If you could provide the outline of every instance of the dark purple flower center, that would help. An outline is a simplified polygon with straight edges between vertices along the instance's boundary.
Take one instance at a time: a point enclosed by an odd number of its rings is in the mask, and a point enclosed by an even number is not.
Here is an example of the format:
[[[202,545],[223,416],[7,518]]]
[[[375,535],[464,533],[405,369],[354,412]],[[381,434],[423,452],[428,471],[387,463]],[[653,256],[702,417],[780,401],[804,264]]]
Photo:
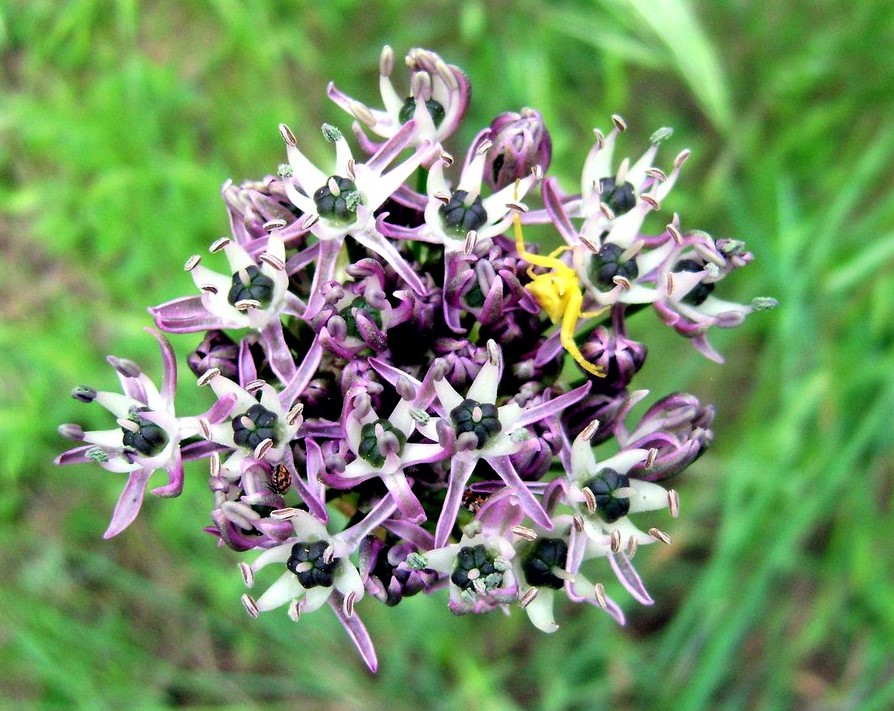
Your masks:
[[[451,581],[463,591],[475,592],[477,588],[491,589],[498,586],[502,581],[502,572],[495,564],[495,556],[486,549],[484,545],[480,544],[473,547],[462,547],[457,555],[454,570],[451,575]]]
[[[612,469],[606,468],[597,473],[597,475],[586,482],[583,487],[589,488],[595,497],[597,512],[606,523],[613,523],[628,513],[630,505],[629,497],[616,497],[615,493],[617,489],[629,487],[629,476],[620,474]]]
[[[140,408],[139,410],[133,409],[130,413],[128,419],[137,426],[137,429],[130,429],[126,427],[122,427],[124,447],[135,451],[144,456],[149,457],[159,454],[168,443],[169,437],[162,427],[139,416],[138,412],[146,412],[149,408]]]
[[[406,436],[388,420],[379,418],[375,421],[364,424],[361,430],[361,437],[357,455],[377,468],[383,467],[386,457],[379,447],[379,433],[376,428],[380,427],[385,432],[392,433],[397,439],[398,443],[397,455],[401,452],[406,441]]]
[[[296,575],[300,584],[306,589],[317,587],[332,587],[334,580],[335,569],[341,558],[332,557],[327,560],[325,554],[330,544],[324,540],[315,542],[299,542],[293,545],[290,556],[286,564],[289,571]]]
[[[692,306],[699,306],[707,299],[714,290],[715,286],[713,283],[708,283],[700,282],[681,299],[682,302]],[[698,262],[692,259],[685,259],[678,261],[672,272],[688,272],[692,273],[699,272],[704,270],[704,266]]]
[[[252,265],[233,274],[231,287],[228,293],[228,303],[234,306],[241,301],[250,300],[258,301],[260,308],[265,308],[270,305],[273,295],[274,283],[272,279],[261,272],[257,266]]]
[[[361,203],[360,195],[354,182],[347,178],[332,175],[324,186],[315,191],[313,198],[320,216],[337,223],[345,224],[352,222],[356,219],[357,206]]]
[[[624,181],[621,185],[617,185],[615,179],[610,177],[600,179],[600,202],[607,204],[616,217],[624,214],[630,211],[636,205],[636,200],[635,189],[631,183]]]
[[[276,431],[278,420],[276,415],[259,404],[254,404],[242,415],[234,418],[232,422],[234,440],[237,445],[253,449],[266,439],[272,440],[275,446],[278,440]]]
[[[530,585],[540,587],[548,587],[554,589],[561,589],[565,582],[551,571],[555,568],[564,568],[567,560],[568,547],[564,539],[552,538],[538,538],[522,562],[522,567],[526,580]]]
[[[618,244],[608,243],[603,245],[598,254],[594,255],[589,265],[589,275],[594,284],[609,289],[615,286],[613,281],[614,277],[619,276],[631,281],[635,280],[639,274],[637,265],[634,257],[625,261],[620,260],[624,250]]]
[[[430,98],[425,103],[426,108],[436,128],[439,127],[445,117],[445,110],[441,103],[435,100]],[[409,96],[405,101],[399,112],[399,120],[402,125],[414,117],[416,106],[416,101],[413,96]]]
[[[448,203],[438,208],[445,229],[459,236],[465,236],[469,231],[478,230],[487,223],[487,214],[483,206],[481,196],[477,196],[472,200],[468,201],[468,191],[458,190],[453,192]]]
[[[450,412],[450,417],[458,436],[468,432],[474,433],[477,438],[477,448],[480,449],[486,446],[490,440],[502,430],[502,426],[499,420],[497,407],[493,404],[487,403],[479,403],[474,400],[466,399]]]

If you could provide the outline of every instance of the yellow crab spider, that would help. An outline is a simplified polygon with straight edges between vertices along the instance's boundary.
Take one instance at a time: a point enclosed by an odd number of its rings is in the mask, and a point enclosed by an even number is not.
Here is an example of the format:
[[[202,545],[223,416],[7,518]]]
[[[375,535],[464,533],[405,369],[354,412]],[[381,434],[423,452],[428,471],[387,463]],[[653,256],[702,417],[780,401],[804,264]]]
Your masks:
[[[557,257],[572,248],[568,246],[559,247],[547,256],[530,253],[525,248],[519,212],[516,211],[513,219],[516,248],[520,257],[531,264],[528,273],[532,281],[525,286],[533,295],[553,323],[561,322],[560,337],[563,347],[584,370],[598,377],[605,377],[606,373],[602,367],[591,363],[585,359],[573,338],[578,319],[592,317],[601,312],[582,312],[583,299],[577,273]],[[533,266],[540,266],[552,270],[543,274],[533,274]]]

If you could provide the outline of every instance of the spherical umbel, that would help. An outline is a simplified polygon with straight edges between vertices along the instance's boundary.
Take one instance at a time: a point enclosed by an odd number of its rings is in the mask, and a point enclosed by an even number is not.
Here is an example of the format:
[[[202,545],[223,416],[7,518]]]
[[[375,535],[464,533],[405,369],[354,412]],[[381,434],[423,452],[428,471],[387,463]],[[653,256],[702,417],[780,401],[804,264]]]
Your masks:
[[[272,440],[275,447],[278,439],[276,429],[278,421],[276,415],[259,404],[254,404],[244,414],[233,419],[232,424],[234,436],[234,440],[237,445],[253,449],[266,439]]]
[[[228,303],[233,306],[242,301],[257,301],[261,308],[265,308],[270,305],[273,296],[274,284],[273,280],[261,272],[257,266],[252,265],[244,269],[240,269],[232,276],[232,284],[227,297]]]
[[[336,557],[326,558],[326,552],[330,545],[327,541],[317,541],[315,542],[299,542],[293,545],[290,556],[286,564],[289,571],[296,575],[300,584],[306,589],[317,587],[332,587],[334,579],[335,569],[341,558]]]
[[[537,587],[548,587],[554,589],[561,589],[565,582],[551,571],[555,568],[564,568],[566,564],[568,548],[564,539],[538,538],[522,562],[522,569],[528,584]]]
[[[482,449],[489,443],[492,438],[501,432],[502,426],[499,420],[497,407],[493,404],[487,403],[479,403],[474,400],[466,399],[450,412],[450,417],[457,435],[458,436],[471,431],[477,438],[477,448]]]
[[[589,276],[593,283],[608,290],[615,286],[613,279],[619,276],[629,281],[635,280],[639,274],[638,268],[634,257],[622,262],[621,257],[625,250],[617,244],[609,243],[603,245],[598,254],[594,255],[589,266]]]
[[[487,214],[480,195],[476,196],[474,200],[470,200],[467,191],[457,190],[451,196],[449,202],[438,209],[445,228],[459,236],[464,236],[469,232],[478,230],[487,223]]]
[[[613,523],[629,513],[630,503],[629,497],[615,497],[616,490],[629,487],[629,477],[607,468],[598,472],[596,476],[587,481],[583,486],[590,489],[595,498],[597,512],[606,523]]]

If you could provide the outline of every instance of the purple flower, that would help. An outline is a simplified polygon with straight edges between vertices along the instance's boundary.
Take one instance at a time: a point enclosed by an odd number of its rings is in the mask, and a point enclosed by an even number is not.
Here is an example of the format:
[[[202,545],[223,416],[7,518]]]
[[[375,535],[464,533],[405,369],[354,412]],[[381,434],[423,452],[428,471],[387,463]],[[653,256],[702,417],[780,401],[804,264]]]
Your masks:
[[[496,190],[502,189],[527,176],[536,165],[542,173],[547,171],[551,158],[551,140],[541,115],[536,109],[523,108],[520,113],[506,112],[496,117],[487,131],[482,133],[483,138],[490,141],[493,145],[487,156],[484,179],[490,187]]]

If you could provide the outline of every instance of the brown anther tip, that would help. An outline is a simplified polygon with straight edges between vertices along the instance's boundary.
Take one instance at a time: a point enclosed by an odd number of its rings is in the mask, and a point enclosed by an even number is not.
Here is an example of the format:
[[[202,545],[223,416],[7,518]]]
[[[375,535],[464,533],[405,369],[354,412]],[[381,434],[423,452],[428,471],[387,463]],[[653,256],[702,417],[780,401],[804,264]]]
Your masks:
[[[219,476],[220,472],[221,464],[220,456],[219,452],[214,452],[209,458],[209,469],[211,477],[215,477]],[[209,433],[210,436],[210,430]]]
[[[605,203],[600,202],[599,208],[601,213],[607,218],[605,219],[611,220],[615,219],[615,215],[609,206]]]
[[[242,594],[241,601],[246,610],[251,617],[256,618],[259,616],[259,610],[255,601],[252,597],[247,594]]]
[[[518,604],[521,609],[525,609],[538,596],[539,592],[538,588],[532,587],[526,590],[521,596]]]
[[[688,149],[685,149],[677,155],[674,161],[674,168],[679,169],[689,158],[692,152]]]
[[[522,214],[528,213],[530,208],[525,204],[520,202],[507,202],[504,206],[509,210],[514,210]]]
[[[211,440],[212,434],[210,427],[210,423],[204,418],[199,418],[198,423],[199,428],[202,435],[206,440]],[[218,467],[219,470],[219,464]]]
[[[628,539],[626,550],[627,556],[631,559],[635,554],[638,547],[638,541],[635,536],[631,535]]]
[[[510,531],[516,535],[528,541],[533,541],[537,539],[537,533],[532,529],[521,525],[517,525],[510,528]]]
[[[584,531],[584,521],[580,514],[574,514],[572,518],[572,523],[574,528],[576,532],[580,533]]]
[[[605,609],[607,606],[607,601],[605,593],[604,585],[601,583],[596,583],[594,586],[594,595],[597,603],[601,608]]]
[[[605,141],[605,137],[602,131],[598,128],[594,128],[593,131],[595,139],[595,142],[601,150],[603,146]]]
[[[266,252],[262,252],[257,258],[277,271],[281,271],[285,269],[285,264],[282,260],[275,256]]]
[[[621,132],[625,131],[627,128],[627,124],[621,116],[617,114],[612,114],[611,119],[616,128]]]
[[[594,419],[583,429],[580,435],[584,440],[589,441],[597,432],[600,425],[600,421],[598,419]]]
[[[243,299],[235,302],[234,306],[237,310],[242,311],[246,311],[254,309],[259,308],[261,304],[258,300],[252,299]]]
[[[271,512],[270,513],[270,517],[275,519],[284,521],[293,518],[300,510],[293,507],[288,507],[281,509],[277,509]]]
[[[356,598],[356,592],[352,591],[345,596],[344,601],[343,609],[345,616],[349,619],[353,616],[354,610],[354,605]]]
[[[668,178],[665,172],[659,168],[655,167],[650,167],[645,171],[647,175],[661,182],[665,181]]]
[[[284,219],[276,218],[278,219],[272,219],[264,223],[262,226],[265,231],[269,233],[275,230],[280,229],[284,227],[288,224]]]
[[[670,513],[673,518],[679,518],[679,496],[677,490],[671,489],[667,491],[667,496],[668,506]]]
[[[621,534],[619,529],[613,529],[610,535],[610,547],[612,552],[616,553],[620,550],[621,542]]]
[[[220,374],[220,370],[217,368],[211,368],[203,373],[197,380],[197,386],[204,386],[208,384],[212,379]]]
[[[668,534],[656,528],[651,528],[647,531],[649,535],[656,540],[668,545],[672,542]]]
[[[495,341],[491,339],[486,342],[487,355],[490,363],[495,366],[499,366],[500,358],[500,350]]]
[[[540,181],[543,177],[543,170],[541,166],[536,163],[531,169],[531,174],[535,180]]]
[[[467,234],[464,241],[463,252],[467,255],[472,253],[477,243],[477,232],[474,230],[470,230]]]
[[[485,154],[492,148],[493,144],[489,139],[485,139],[478,145],[475,151],[476,155],[481,155]]]
[[[446,205],[450,202],[450,195],[442,192],[437,192],[432,195],[433,198]]]
[[[674,284],[674,279],[672,273],[668,273],[666,277],[666,294],[669,298],[673,294]]]
[[[666,228],[674,241],[678,244],[682,243],[682,235],[676,226],[672,222],[666,226]]]
[[[294,598],[289,604],[287,611],[288,617],[294,622],[298,622],[300,618],[301,614],[300,605],[300,601]]]
[[[620,275],[615,275],[612,279],[613,283],[617,286],[626,291],[629,291],[631,287],[631,283],[627,278]]]
[[[215,253],[225,248],[232,240],[227,237],[222,237],[217,240],[211,244],[209,248],[209,252]]]
[[[319,215],[315,213],[311,213],[304,216],[302,223],[302,229],[308,230],[320,220]]]
[[[286,423],[290,426],[294,425],[297,421],[302,415],[304,407],[303,403],[298,403],[287,413],[286,418]]]
[[[595,513],[597,508],[597,504],[596,499],[594,494],[590,488],[585,486],[581,490],[585,500],[588,511],[591,515]]]
[[[241,573],[244,582],[247,587],[252,588],[254,583],[253,571],[249,565],[243,561],[238,564],[239,569]]]
[[[655,210],[660,210],[660,204],[652,195],[648,194],[643,194],[640,196],[642,201],[646,203]]]
[[[394,67],[394,50],[388,45],[384,45],[381,52],[379,67],[380,75],[387,77],[391,75]]]
[[[599,253],[601,249],[599,244],[593,242],[591,238],[583,234],[582,233],[579,237],[581,241],[588,250],[595,254]]]
[[[253,453],[254,458],[259,459],[263,459],[264,457],[269,451],[273,446],[273,440],[269,438],[266,438],[259,443],[255,449]]]
[[[204,284],[199,287],[201,291],[211,294],[217,294],[219,290],[218,291],[217,287],[211,284]]]
[[[651,470],[654,466],[656,460],[659,453],[658,448],[653,447],[648,450],[646,459],[644,464],[645,470]]]
[[[297,140],[293,132],[285,123],[279,125],[279,131],[281,136],[286,144],[293,147],[297,147]]]
[[[186,262],[184,266],[184,271],[190,272],[198,266],[201,261],[201,255],[192,255]]]
[[[445,151],[442,151],[439,156],[439,158],[446,167],[450,167],[454,162],[454,157],[449,153]]]

